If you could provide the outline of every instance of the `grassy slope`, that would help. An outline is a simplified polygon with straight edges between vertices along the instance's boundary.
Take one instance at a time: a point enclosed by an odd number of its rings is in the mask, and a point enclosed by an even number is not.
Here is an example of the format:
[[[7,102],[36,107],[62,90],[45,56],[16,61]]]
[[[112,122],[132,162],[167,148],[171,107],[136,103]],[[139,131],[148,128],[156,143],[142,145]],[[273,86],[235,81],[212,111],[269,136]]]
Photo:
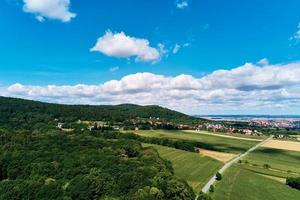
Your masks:
[[[251,141],[236,139],[231,138],[227,138],[216,136],[203,134],[189,133],[181,131],[174,131],[156,130],[153,130],[149,131],[136,131],[135,133],[142,136],[151,137],[167,138],[171,139],[182,140],[187,140],[201,142],[212,146],[217,150],[222,152],[235,153],[240,153],[245,151],[253,146],[257,143],[259,142],[255,141]]]
[[[300,199],[300,192],[296,190],[291,188],[280,182],[263,176],[247,170],[241,167],[234,166],[229,169],[225,173],[221,182],[216,185],[214,196],[213,194],[215,200],[261,200],[281,200],[285,199],[294,200]]]
[[[272,169],[274,169],[286,172],[288,170],[295,172],[300,174],[300,152],[296,152],[292,151],[282,150],[267,148],[263,148],[261,147],[248,155],[244,160],[248,160],[251,164],[255,164],[261,166],[263,166],[263,164],[268,164],[270,165]]]
[[[201,189],[204,185],[209,179],[211,177],[216,173],[222,164],[222,163],[216,160],[206,157],[201,156],[198,154],[167,147],[162,146],[158,145],[148,144],[143,144],[143,146],[153,146],[158,151],[160,156],[168,160],[172,163],[174,169],[175,175],[187,181],[192,188],[194,189],[195,193],[199,193]]]

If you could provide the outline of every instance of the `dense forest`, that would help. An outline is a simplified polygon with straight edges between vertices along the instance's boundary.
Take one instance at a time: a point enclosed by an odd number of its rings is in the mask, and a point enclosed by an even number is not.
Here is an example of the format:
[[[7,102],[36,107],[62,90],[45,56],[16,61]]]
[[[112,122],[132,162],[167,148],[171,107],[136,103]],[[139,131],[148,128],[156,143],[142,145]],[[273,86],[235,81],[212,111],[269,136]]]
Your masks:
[[[129,118],[147,117],[154,117],[169,121],[181,120],[192,123],[196,119],[180,113],[156,106],[121,105],[117,106],[91,106],[50,104],[19,99],[0,97],[0,200],[15,200],[24,199],[37,200],[48,199],[75,200],[80,199],[85,200],[114,199],[127,200],[181,199],[192,200],[196,198],[193,191],[185,181],[177,179],[174,175],[172,165],[158,155],[157,151],[152,148],[144,148],[140,145],[143,140],[134,137],[130,134],[121,135],[115,131],[109,130],[93,131],[78,129],[68,132],[60,130],[56,127],[58,121],[96,120],[125,121]],[[175,145],[179,148],[185,148],[186,144],[173,143],[169,140],[170,146]]]
[[[203,119],[198,119],[169,109],[156,106],[140,106],[131,104],[115,105],[116,106],[108,105],[91,106],[89,105],[66,105],[46,103],[35,101],[12,98],[0,97],[0,124],[6,124],[11,126],[9,127],[18,127],[23,126],[27,129],[31,129],[34,125],[36,127],[51,123],[55,119],[72,122],[79,120],[92,120],[116,122],[123,122],[129,119],[140,118],[158,118],[163,121],[175,123],[193,124],[203,121]]]
[[[195,197],[193,192],[186,182],[176,179],[173,174],[173,170],[170,163],[160,158],[155,150],[151,148],[142,148],[141,144],[133,140],[117,139],[112,140],[85,134],[68,134],[58,131],[51,131],[47,133],[9,132],[1,130],[0,135],[0,140],[1,144],[0,153],[0,199],[95,199],[194,199]]]

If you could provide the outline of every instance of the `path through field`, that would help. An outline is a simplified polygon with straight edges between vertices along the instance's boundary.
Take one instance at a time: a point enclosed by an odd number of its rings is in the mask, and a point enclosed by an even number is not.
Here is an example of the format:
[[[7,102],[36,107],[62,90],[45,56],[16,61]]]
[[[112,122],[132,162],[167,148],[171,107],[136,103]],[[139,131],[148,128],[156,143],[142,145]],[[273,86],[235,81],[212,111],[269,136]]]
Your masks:
[[[259,147],[273,138],[273,136],[270,136],[270,137],[254,146],[245,152],[241,154],[237,157],[226,163],[219,171],[221,174],[233,164],[237,162],[240,159],[244,157]],[[216,180],[216,176],[214,175],[207,183],[202,189],[202,192],[207,193],[209,190],[210,186],[214,184]]]

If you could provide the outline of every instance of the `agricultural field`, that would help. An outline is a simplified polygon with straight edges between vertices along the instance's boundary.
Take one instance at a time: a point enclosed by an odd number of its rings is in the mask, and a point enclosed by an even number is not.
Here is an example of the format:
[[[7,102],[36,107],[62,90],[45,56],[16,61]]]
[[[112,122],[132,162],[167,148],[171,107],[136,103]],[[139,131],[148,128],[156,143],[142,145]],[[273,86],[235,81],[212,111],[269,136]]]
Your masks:
[[[187,132],[199,134],[205,134],[217,136],[222,137],[232,138],[248,140],[253,140],[262,141],[262,140],[267,138],[268,136],[263,135],[259,136],[248,135],[244,134],[237,133],[231,134],[222,133],[218,132],[211,132],[203,130],[184,130],[184,132]]]
[[[204,156],[210,157],[225,163],[229,161],[237,156],[237,154],[226,153],[222,152],[212,151],[210,150],[200,149],[200,154]]]
[[[295,173],[300,175],[300,152],[284,150],[269,148],[261,147],[256,150],[250,153],[244,160],[247,160],[250,164],[255,165],[257,165],[257,167],[261,167],[265,164],[271,165],[270,166],[270,168],[277,171],[284,172],[290,171],[290,173]]]
[[[218,183],[216,185],[215,191],[212,195],[215,200],[255,200],[259,199],[268,200],[281,200],[285,199],[292,200],[296,200],[300,199],[300,191],[291,188],[283,183],[282,179],[271,177],[264,175],[256,173],[246,169],[240,165],[236,164],[230,168],[225,172],[222,180]]]
[[[300,142],[295,141],[291,141],[275,140],[271,140],[262,145],[263,147],[267,147],[272,148],[285,150],[296,151],[300,152]]]
[[[199,193],[204,185],[218,170],[223,164],[223,163],[211,158],[199,155],[199,154],[171,148],[158,145],[148,144],[143,144],[144,148],[145,147],[153,146],[158,152],[161,157],[170,161],[171,161],[173,167],[175,175],[180,178],[186,180],[196,193]]]
[[[210,150],[212,149],[216,151],[231,153],[238,154],[247,150],[259,142],[260,141],[249,140],[245,140],[234,138],[228,138],[205,134],[199,134],[181,131],[177,131],[171,130],[173,131],[161,130],[141,130],[139,131],[134,131],[135,134],[142,136],[147,137],[166,138],[176,140],[183,140],[199,142],[203,144],[203,146],[207,146]]]

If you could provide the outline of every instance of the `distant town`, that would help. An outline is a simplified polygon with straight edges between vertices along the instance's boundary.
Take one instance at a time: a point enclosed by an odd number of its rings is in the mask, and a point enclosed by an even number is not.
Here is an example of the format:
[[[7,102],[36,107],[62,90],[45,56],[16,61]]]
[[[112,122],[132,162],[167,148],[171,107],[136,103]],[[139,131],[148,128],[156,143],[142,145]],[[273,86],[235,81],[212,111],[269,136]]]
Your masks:
[[[269,127],[267,126],[275,127],[296,128],[300,128],[300,116],[296,115],[199,115],[195,117],[199,117],[204,118],[206,119],[216,121],[228,121],[247,122],[251,124],[251,125]]]

